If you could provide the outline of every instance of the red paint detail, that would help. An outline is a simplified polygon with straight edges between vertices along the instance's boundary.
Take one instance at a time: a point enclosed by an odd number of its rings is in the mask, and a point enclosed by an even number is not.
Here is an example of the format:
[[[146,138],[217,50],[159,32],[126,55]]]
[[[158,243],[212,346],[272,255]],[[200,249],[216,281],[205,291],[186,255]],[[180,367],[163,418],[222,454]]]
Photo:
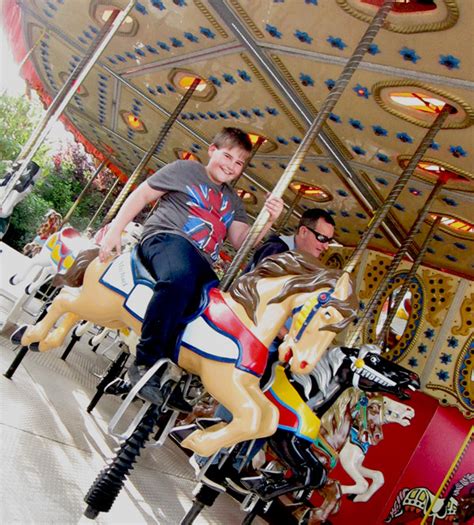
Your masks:
[[[254,373],[260,377],[263,373],[266,367],[268,356],[268,349],[241,321],[225,302],[219,289],[213,287],[209,293],[210,299],[209,303],[203,314],[207,318],[220,329],[239,340],[242,349],[241,353],[239,366]]]
[[[293,353],[291,349],[289,349],[286,353],[284,358],[285,360],[285,362],[289,362],[292,357]]]
[[[271,390],[266,390],[265,395],[277,408],[279,412],[279,424],[296,430],[299,426],[298,415],[290,410],[288,407],[280,403],[276,397],[273,394]]]
[[[308,366],[308,362],[304,361],[302,361],[300,365],[301,369],[303,369],[307,367]]]

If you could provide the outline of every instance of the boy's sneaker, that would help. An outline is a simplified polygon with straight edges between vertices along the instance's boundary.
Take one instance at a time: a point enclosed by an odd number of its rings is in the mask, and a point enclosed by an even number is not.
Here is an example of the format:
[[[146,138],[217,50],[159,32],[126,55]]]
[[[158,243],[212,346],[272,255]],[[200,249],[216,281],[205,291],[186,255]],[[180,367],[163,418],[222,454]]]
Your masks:
[[[161,377],[167,377],[167,368],[175,365],[170,362],[164,369],[160,370],[158,374],[153,375],[148,381],[140,390],[138,395],[144,399],[153,403],[161,407],[168,396],[167,407],[173,410],[186,413],[192,412],[193,407],[183,398],[181,390],[173,380],[166,380],[165,384],[161,387]],[[128,370],[128,377],[132,386],[135,386],[149,370],[149,366],[132,364]],[[172,390],[171,395],[168,394]]]

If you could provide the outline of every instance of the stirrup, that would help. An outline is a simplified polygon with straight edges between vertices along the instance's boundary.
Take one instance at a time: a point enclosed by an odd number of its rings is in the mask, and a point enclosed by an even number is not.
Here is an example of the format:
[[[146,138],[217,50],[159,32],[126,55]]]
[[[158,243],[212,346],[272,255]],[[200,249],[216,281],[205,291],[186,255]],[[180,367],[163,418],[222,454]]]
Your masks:
[[[144,375],[132,388],[110,421],[108,428],[108,432],[115,437],[125,440],[129,438],[131,435],[151,404],[149,401],[145,401],[142,407],[132,421],[124,431],[120,432],[119,433],[118,426],[128,408],[135,399],[140,391],[157,371],[164,366],[167,366],[170,360],[166,358],[157,361]],[[176,364],[172,363],[178,368]]]

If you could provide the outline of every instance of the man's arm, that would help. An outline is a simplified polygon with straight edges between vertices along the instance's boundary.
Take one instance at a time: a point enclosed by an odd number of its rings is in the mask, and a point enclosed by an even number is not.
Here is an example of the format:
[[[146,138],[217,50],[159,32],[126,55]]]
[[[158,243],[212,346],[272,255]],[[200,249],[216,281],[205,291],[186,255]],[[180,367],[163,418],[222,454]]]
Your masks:
[[[145,180],[140,186],[129,195],[110,225],[110,227],[101,244],[99,255],[100,261],[105,261],[110,255],[114,248],[119,255],[121,252],[121,234],[127,224],[133,220],[145,207],[149,203],[162,197],[167,192],[153,189]]]

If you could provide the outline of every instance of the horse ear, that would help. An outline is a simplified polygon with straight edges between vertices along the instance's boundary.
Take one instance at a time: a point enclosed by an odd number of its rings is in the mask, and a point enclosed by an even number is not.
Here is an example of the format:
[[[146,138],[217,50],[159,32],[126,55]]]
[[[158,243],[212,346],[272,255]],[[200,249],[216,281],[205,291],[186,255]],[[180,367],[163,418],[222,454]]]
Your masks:
[[[350,274],[344,271],[341,276],[338,280],[335,287],[334,291],[332,295],[337,299],[344,300],[348,298],[352,290],[352,286]]]

